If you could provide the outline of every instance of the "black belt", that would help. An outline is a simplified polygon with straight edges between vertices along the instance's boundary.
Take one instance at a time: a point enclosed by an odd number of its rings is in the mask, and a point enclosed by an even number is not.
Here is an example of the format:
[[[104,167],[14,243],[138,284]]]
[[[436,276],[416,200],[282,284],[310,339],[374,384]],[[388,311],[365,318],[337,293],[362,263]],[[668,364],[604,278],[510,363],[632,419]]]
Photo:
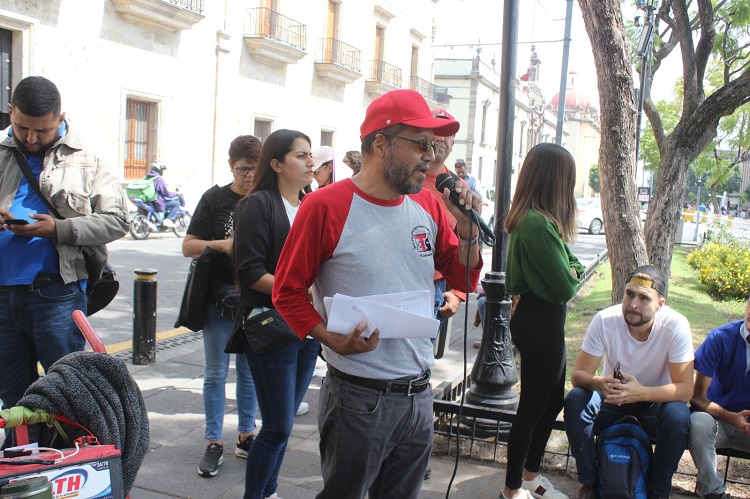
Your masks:
[[[429,385],[431,374],[429,368],[416,378],[410,379],[382,380],[376,379],[364,378],[344,373],[329,365],[330,372],[335,376],[350,383],[361,386],[381,391],[385,393],[403,393],[408,396],[412,396],[425,390]]]
[[[44,288],[52,284],[61,283],[65,283],[59,274],[48,274],[40,273],[35,278],[32,284],[4,286],[0,286],[0,291],[12,292],[15,291],[32,291],[35,289],[39,289]]]

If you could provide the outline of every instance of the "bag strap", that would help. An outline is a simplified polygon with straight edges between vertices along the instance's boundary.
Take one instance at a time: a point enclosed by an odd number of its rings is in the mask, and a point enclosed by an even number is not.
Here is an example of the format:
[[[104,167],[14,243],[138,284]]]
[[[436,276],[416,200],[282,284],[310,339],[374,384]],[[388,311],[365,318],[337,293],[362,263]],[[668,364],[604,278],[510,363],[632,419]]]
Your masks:
[[[34,191],[48,208],[50,213],[56,218],[61,220],[65,220],[41,192],[40,185],[37,178],[36,178],[23,153],[17,148],[12,148],[20,169],[27,181]]]

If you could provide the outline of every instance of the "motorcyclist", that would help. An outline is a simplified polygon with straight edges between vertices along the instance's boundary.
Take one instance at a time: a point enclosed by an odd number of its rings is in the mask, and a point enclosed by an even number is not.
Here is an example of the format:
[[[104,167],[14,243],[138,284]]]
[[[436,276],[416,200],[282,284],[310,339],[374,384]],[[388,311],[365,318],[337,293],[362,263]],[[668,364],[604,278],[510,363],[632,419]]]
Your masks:
[[[179,212],[181,205],[181,197],[179,193],[168,189],[165,181],[162,176],[163,172],[167,169],[166,165],[160,161],[156,160],[151,165],[151,169],[146,176],[148,178],[154,178],[154,187],[157,194],[157,198],[152,204],[160,220],[163,220],[162,224],[167,227],[175,227],[174,221]]]

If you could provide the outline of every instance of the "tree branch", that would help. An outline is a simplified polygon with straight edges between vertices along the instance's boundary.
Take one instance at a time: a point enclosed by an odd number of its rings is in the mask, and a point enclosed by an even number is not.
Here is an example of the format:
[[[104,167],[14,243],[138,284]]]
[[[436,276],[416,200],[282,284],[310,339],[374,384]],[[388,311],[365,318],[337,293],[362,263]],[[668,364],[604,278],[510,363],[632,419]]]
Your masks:
[[[695,55],[696,59],[696,70],[698,89],[701,94],[704,94],[703,83],[706,68],[713,46],[716,34],[715,29],[714,11],[710,0],[698,0],[699,13],[701,20],[701,33]]]
[[[690,115],[694,112],[696,107],[703,99],[697,79],[697,70],[693,46],[692,32],[686,4],[683,0],[671,4],[675,19],[675,29],[679,39],[683,68],[683,83],[684,87],[683,102],[683,115]]]
[[[651,125],[657,147],[661,155],[663,140],[664,142],[664,130],[663,123],[659,114],[651,99],[649,98],[644,101],[644,107],[643,109]]]

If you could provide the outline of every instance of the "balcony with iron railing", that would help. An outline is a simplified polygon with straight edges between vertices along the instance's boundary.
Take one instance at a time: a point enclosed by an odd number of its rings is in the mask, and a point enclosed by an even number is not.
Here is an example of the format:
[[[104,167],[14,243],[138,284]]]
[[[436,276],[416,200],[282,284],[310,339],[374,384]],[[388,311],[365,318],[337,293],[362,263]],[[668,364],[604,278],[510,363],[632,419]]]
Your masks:
[[[352,83],[361,76],[361,50],[333,38],[318,39],[316,54],[315,68],[319,77],[343,84]]]
[[[402,70],[380,59],[370,61],[370,66],[366,81],[366,91],[376,96],[382,95],[391,90],[401,88],[402,84]]]
[[[450,97],[447,87],[440,87],[430,82],[415,76],[410,77],[410,88],[418,92],[427,99],[440,104],[448,104],[450,101]]]
[[[278,13],[268,8],[260,7],[247,9],[243,38],[247,52],[269,64],[279,66],[294,63],[306,55],[306,25]]]
[[[203,19],[204,0],[110,0],[114,5],[115,11],[127,21],[136,24],[152,29],[156,29],[169,32],[189,29]]]

